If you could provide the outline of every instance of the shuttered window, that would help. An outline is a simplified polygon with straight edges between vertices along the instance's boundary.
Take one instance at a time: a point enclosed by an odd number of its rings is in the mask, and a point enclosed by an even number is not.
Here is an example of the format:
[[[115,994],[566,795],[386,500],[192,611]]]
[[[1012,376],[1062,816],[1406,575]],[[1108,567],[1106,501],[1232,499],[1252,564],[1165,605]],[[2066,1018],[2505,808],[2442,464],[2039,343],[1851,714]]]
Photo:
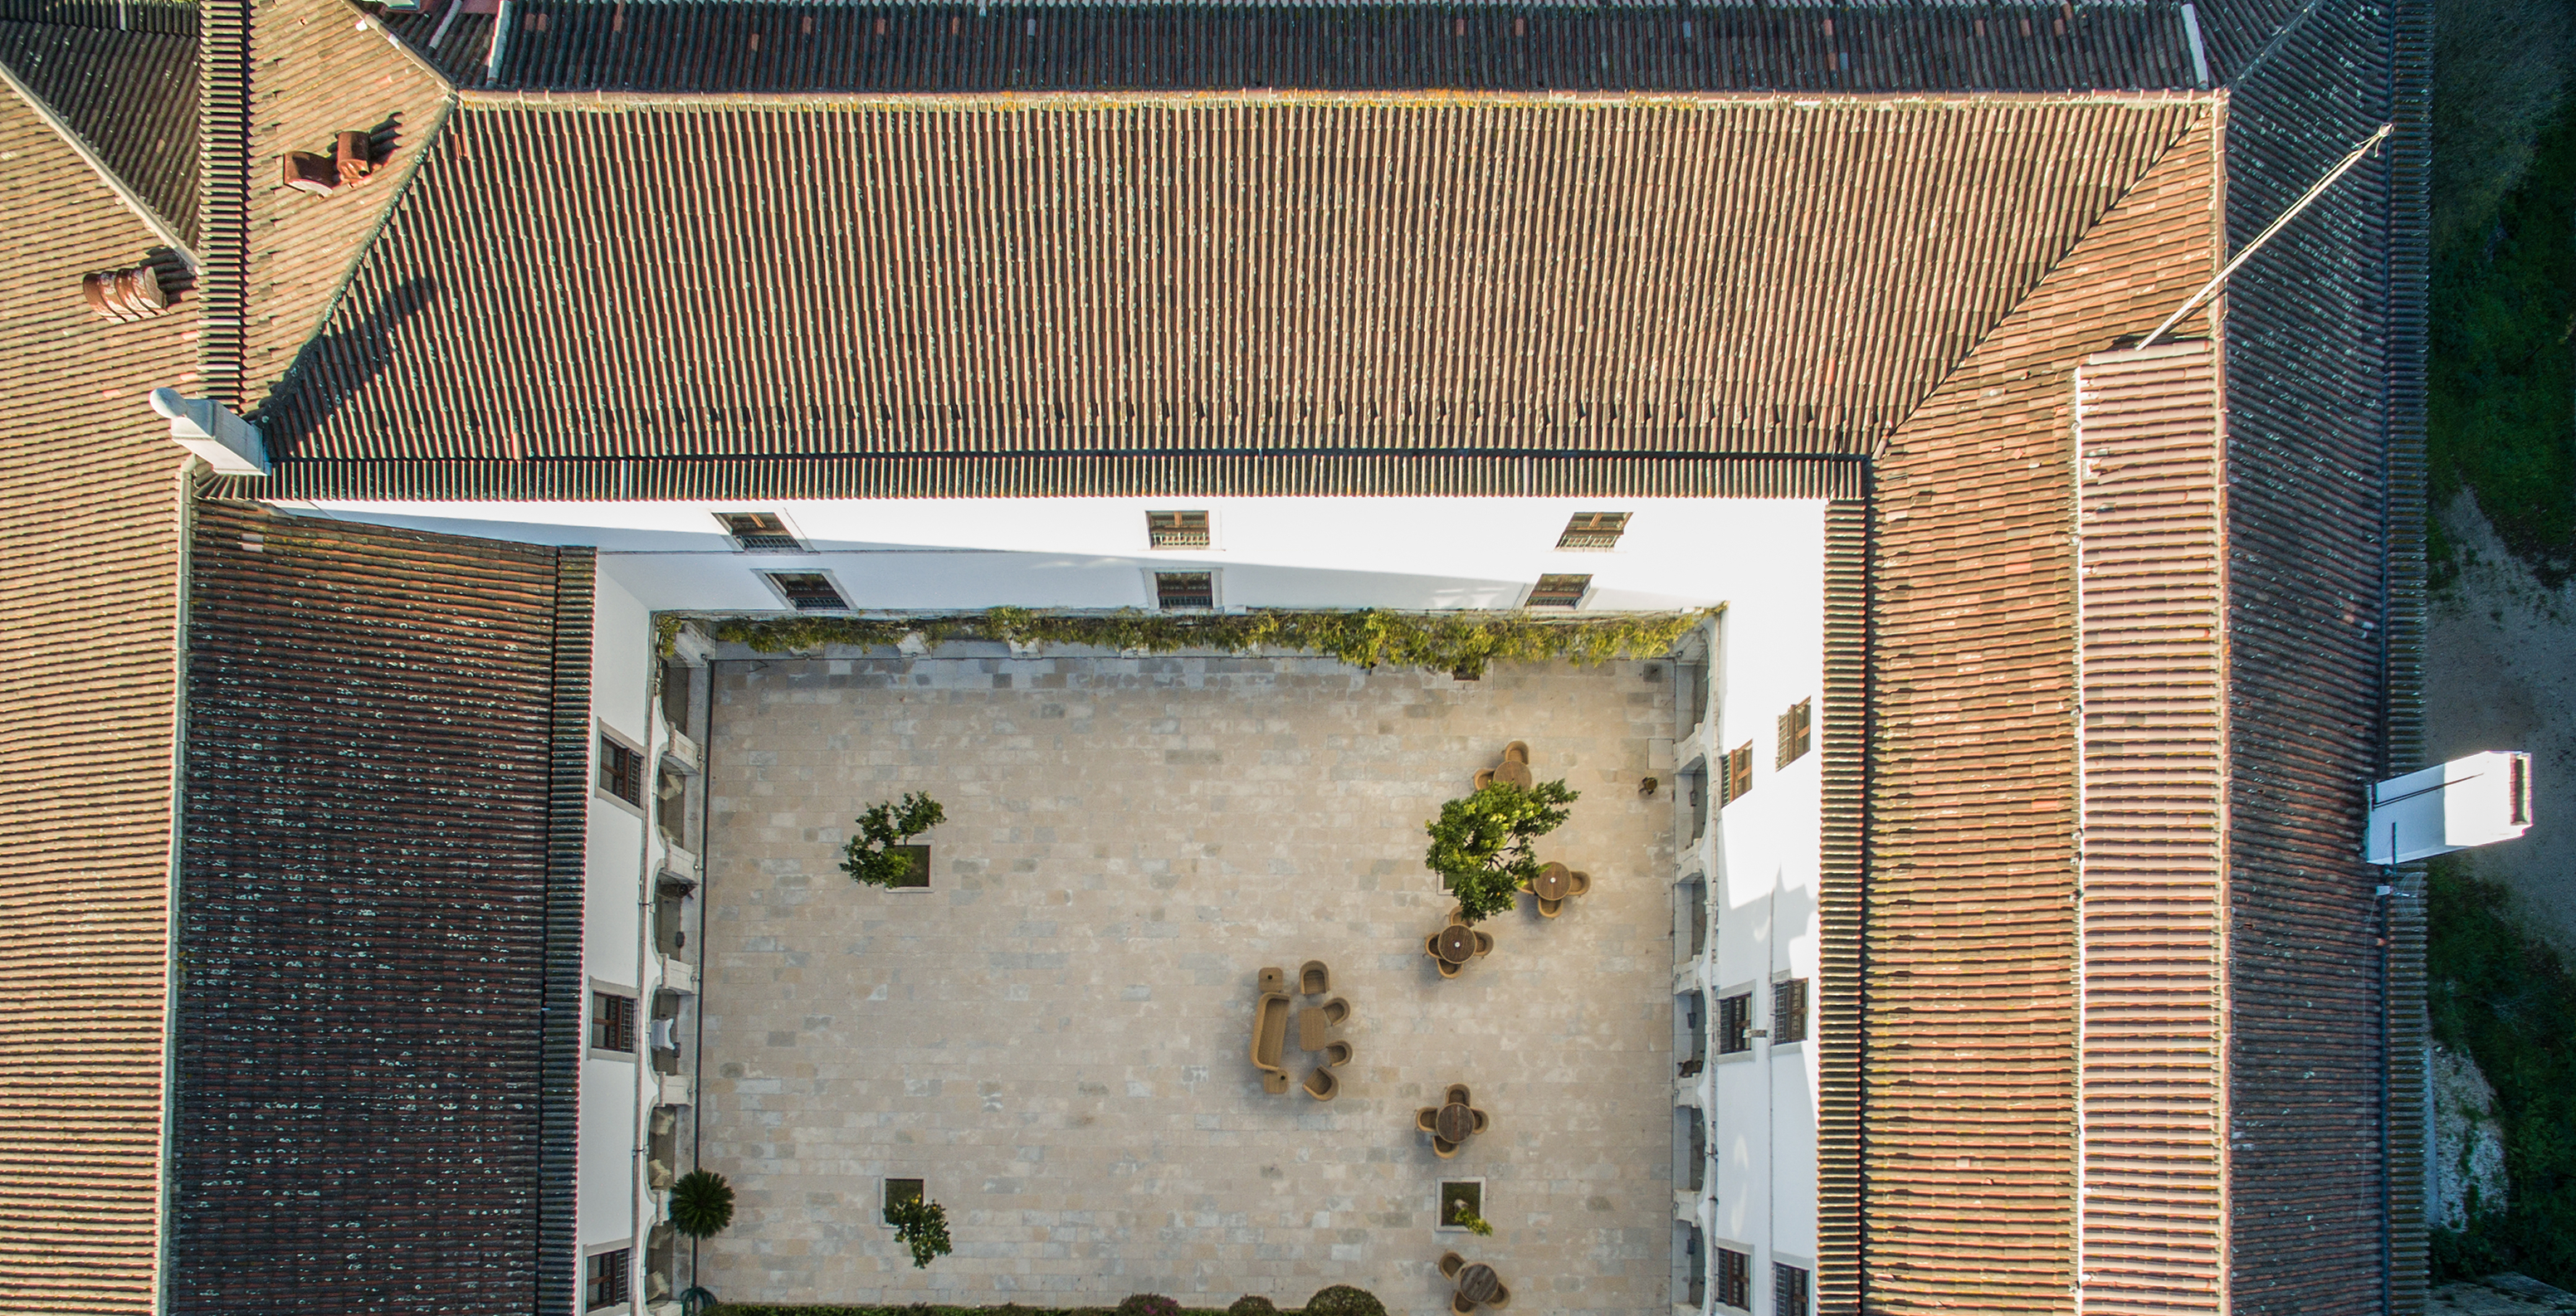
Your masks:
[[[1750,1255],[1719,1247],[1715,1252],[1716,1301],[1718,1305],[1738,1310],[1749,1311],[1751,1299],[1750,1278],[1751,1259]]]
[[[1773,1316],[1811,1316],[1811,1274],[1802,1268],[1777,1263],[1773,1264]]]
[[[619,1249],[593,1255],[587,1259],[585,1281],[585,1310],[626,1306],[630,1296],[629,1273],[631,1249]]]
[[[1777,750],[1775,768],[1785,768],[1809,751],[1811,744],[1811,722],[1812,700],[1802,700],[1778,717],[1777,724]]]
[[[1718,1050],[1721,1055],[1750,1051],[1751,994],[1747,992],[1720,998],[1718,1016]]]
[[[1148,511],[1147,516],[1149,545],[1153,549],[1203,549],[1211,546],[1212,539],[1208,512],[1203,511]]]
[[[1547,574],[1540,577],[1528,599],[1527,606],[1535,608],[1575,608],[1580,604],[1589,587],[1591,575]]]
[[[1724,770],[1721,782],[1721,807],[1748,793],[1752,785],[1751,756],[1751,741],[1727,753],[1724,759]]]
[[[745,551],[773,551],[800,552],[806,547],[778,514],[761,512],[719,512],[714,515],[737,547]]]
[[[1202,572],[1175,573],[1158,571],[1155,575],[1158,608],[1166,610],[1209,609],[1214,607],[1214,573]]]
[[[644,757],[639,751],[604,735],[599,739],[599,786],[619,799],[640,807],[643,799]]]
[[[1555,547],[1560,551],[1607,551],[1614,548],[1622,535],[1629,513],[1575,513],[1562,533]]]
[[[800,611],[846,611],[849,606],[828,575],[818,572],[767,572],[761,573],[790,605]]]
[[[1807,1039],[1808,999],[1808,979],[1789,979],[1772,983],[1772,1020],[1769,1039],[1774,1045],[1801,1042]]]

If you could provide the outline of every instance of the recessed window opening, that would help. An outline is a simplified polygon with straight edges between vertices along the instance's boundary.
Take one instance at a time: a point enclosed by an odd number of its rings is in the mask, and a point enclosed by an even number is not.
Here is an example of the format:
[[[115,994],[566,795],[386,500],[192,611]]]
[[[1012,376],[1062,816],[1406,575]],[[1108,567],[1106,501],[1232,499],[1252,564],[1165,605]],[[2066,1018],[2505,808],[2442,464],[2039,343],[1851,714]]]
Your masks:
[[[635,1048],[637,1002],[633,997],[614,992],[594,990],[590,1040],[591,1049],[630,1054]]]
[[[1677,994],[1675,1000],[1675,1050],[1683,1057],[1677,1069],[1681,1078],[1697,1075],[1705,1064],[1707,1037],[1703,995],[1698,989]]]
[[[922,1201],[925,1195],[925,1180],[917,1178],[886,1178],[884,1182],[882,1208],[886,1224],[892,1224],[891,1213],[897,1205]]]
[[[1630,514],[1619,512],[1574,513],[1557,542],[1556,549],[1560,551],[1607,551],[1615,548]]]
[[[1812,699],[1799,701],[1777,719],[1777,740],[1775,769],[1783,769],[1807,753],[1811,744]]]
[[[1546,574],[1541,576],[1529,595],[1527,606],[1534,608],[1577,608],[1590,587],[1591,575]]]
[[[590,1310],[627,1306],[630,1296],[629,1269],[632,1249],[619,1249],[592,1255],[586,1261],[585,1290],[585,1309]]]
[[[1811,1308],[1811,1273],[1803,1268],[1778,1263],[1773,1264],[1773,1316],[1809,1316]]]
[[[1702,1111],[1696,1106],[1676,1106],[1674,1114],[1675,1187],[1695,1193],[1704,1189],[1707,1158],[1707,1126]]]
[[[2529,801],[2529,775],[2528,758],[2520,753],[2509,757],[2509,804],[2511,825],[2526,826],[2532,821]]]
[[[779,514],[766,512],[717,512],[715,517],[740,550],[751,552],[805,552],[808,548]]]
[[[1187,511],[1150,511],[1146,513],[1149,545],[1151,549],[1207,549],[1212,543],[1209,514],[1202,510]]]
[[[1672,1301],[1677,1305],[1695,1309],[1703,1305],[1706,1297],[1707,1269],[1705,1259],[1705,1242],[1697,1224],[1676,1221],[1673,1255],[1675,1288]]]
[[[1769,1039],[1774,1046],[1805,1041],[1808,1033],[1808,979],[1792,978],[1772,983],[1772,1020]]]
[[[1752,745],[1749,741],[1726,754],[1722,779],[1721,807],[1749,793],[1752,785],[1751,754]]]
[[[1484,1219],[1482,1192],[1484,1181],[1480,1179],[1445,1181],[1441,1182],[1435,1230],[1462,1231],[1466,1229],[1465,1217]]]
[[[849,606],[828,575],[818,572],[765,572],[760,573],[791,606],[800,611],[847,611]]]
[[[1750,1050],[1751,993],[1743,992],[1720,998],[1718,1016],[1718,1050],[1720,1055],[1745,1053]]]
[[[1158,607],[1165,610],[1206,610],[1215,607],[1214,574],[1209,572],[1158,572],[1154,574]]]
[[[633,748],[604,734],[599,739],[599,787],[612,795],[640,808],[643,800],[644,756]]]
[[[1716,1303],[1731,1309],[1749,1311],[1751,1299],[1750,1283],[1751,1259],[1748,1254],[1720,1247],[1715,1250]]]

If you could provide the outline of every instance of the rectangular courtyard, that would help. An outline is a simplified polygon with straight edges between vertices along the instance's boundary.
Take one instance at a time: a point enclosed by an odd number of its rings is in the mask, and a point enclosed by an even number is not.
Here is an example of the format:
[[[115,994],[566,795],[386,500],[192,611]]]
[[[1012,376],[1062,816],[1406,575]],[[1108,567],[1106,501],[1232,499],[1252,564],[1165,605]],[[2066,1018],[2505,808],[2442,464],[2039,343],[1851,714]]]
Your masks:
[[[727,1300],[1104,1306],[1137,1291],[1218,1307],[1247,1292],[1290,1308],[1326,1284],[1360,1285],[1397,1313],[1445,1310],[1444,1250],[1494,1265],[1524,1310],[1666,1312],[1673,1194],[1672,780],[1654,756],[1675,725],[1670,662],[1495,667],[1480,680],[1298,657],[1019,657],[996,655],[722,661],[709,731],[700,1163],[729,1176],[740,1197],[734,1225],[703,1248],[702,1281]],[[1582,796],[1539,853],[1590,873],[1593,887],[1549,920],[1530,901],[1482,924],[1496,947],[1444,981],[1422,949],[1453,903],[1423,864],[1424,824],[1517,740],[1529,743],[1537,780],[1563,779]],[[1259,969],[1322,960],[1352,1010],[1336,1099],[1266,1093],[1249,1055]],[[841,846],[861,809],[917,790],[943,804],[927,891],[863,888],[838,871]],[[917,1270],[879,1214],[886,1179],[917,1179],[947,1211],[956,1252]],[[1491,1123],[1447,1160],[1415,1126],[1416,1112],[1462,1082]],[[1490,1238],[1435,1228],[1440,1183],[1480,1179]],[[1284,1061],[1300,1081],[1319,1062],[1291,1029]]]

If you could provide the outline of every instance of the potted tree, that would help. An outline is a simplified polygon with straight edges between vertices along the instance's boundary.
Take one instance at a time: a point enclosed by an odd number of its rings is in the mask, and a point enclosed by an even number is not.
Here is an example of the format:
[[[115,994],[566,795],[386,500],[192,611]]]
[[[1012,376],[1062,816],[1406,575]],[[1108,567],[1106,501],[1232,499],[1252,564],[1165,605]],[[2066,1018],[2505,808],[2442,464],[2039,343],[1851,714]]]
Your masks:
[[[1565,806],[1580,796],[1561,780],[1522,787],[1495,780],[1470,796],[1445,802],[1440,817],[1425,824],[1430,838],[1425,865],[1439,874],[1458,900],[1461,919],[1469,925],[1514,907],[1518,889],[1538,876],[1540,866],[1534,855],[1533,841],[1562,825],[1569,815]]]
[[[857,832],[846,843],[842,870],[860,883],[890,889],[927,887],[929,878],[929,846],[906,843],[944,821],[944,811],[937,801],[918,792],[905,795],[900,801],[878,803],[856,818]]]
[[[897,1240],[906,1245],[917,1268],[926,1268],[934,1258],[953,1252],[943,1207],[916,1192],[885,1207],[885,1217],[894,1227]]]

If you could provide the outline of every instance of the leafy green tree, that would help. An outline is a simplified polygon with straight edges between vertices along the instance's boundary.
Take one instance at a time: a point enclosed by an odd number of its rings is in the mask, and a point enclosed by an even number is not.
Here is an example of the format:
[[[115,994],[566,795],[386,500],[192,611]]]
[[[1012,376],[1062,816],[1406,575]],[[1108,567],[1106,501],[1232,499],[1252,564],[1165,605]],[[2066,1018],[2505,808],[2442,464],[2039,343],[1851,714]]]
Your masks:
[[[912,856],[897,849],[911,838],[945,821],[941,804],[918,792],[905,795],[901,801],[876,804],[856,819],[858,832],[846,843],[842,870],[860,883],[889,888],[899,885],[911,874]]]
[[[1560,779],[1524,789],[1504,782],[1493,782],[1470,796],[1445,802],[1440,818],[1425,824],[1430,839],[1425,866],[1443,875],[1459,903],[1461,919],[1471,924],[1513,908],[1519,886],[1535,880],[1540,870],[1532,842],[1562,825],[1569,815],[1563,806],[1580,797]]]
[[[953,1250],[943,1207],[924,1198],[910,1198],[885,1208],[885,1217],[895,1227],[897,1240],[907,1245],[917,1268],[926,1268],[935,1257],[950,1254]]]

